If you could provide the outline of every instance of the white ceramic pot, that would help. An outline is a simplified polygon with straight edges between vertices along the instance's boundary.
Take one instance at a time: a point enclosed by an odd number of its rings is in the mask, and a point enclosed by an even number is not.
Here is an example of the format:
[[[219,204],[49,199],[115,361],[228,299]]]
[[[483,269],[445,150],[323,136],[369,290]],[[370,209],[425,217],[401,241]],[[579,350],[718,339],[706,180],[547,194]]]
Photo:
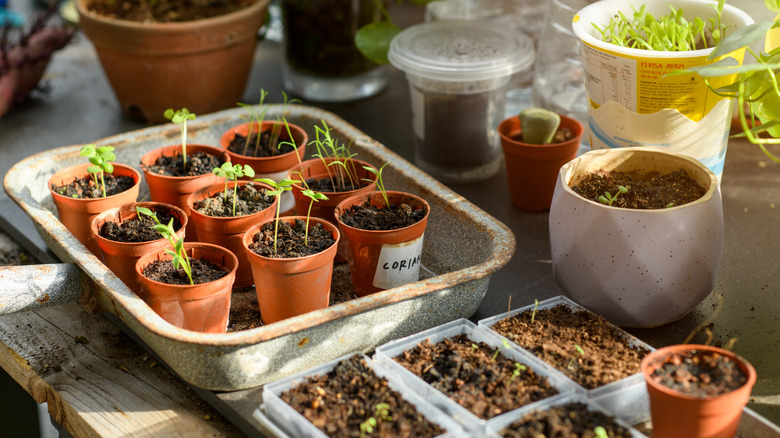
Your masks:
[[[562,166],[553,197],[549,218],[552,264],[555,280],[569,298],[621,326],[628,327],[654,327],[680,319],[688,313],[712,291],[723,248],[724,228],[721,193],[715,174],[696,160],[687,156],[641,148],[598,149],[587,153]],[[570,188],[570,184],[582,175],[595,170],[618,170],[670,171],[682,167],[708,191],[696,202],[661,210],[640,210],[611,207],[582,198]]]

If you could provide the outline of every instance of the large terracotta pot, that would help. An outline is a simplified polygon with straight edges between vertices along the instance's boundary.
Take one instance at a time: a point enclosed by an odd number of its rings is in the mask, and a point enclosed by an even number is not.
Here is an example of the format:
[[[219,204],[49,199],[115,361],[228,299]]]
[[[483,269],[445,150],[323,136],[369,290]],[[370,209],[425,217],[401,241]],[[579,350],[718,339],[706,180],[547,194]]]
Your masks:
[[[91,222],[99,214],[111,208],[136,201],[139,191],[141,176],[137,170],[129,166],[119,163],[113,163],[115,176],[130,176],[136,181],[132,188],[121,193],[103,198],[73,198],[61,195],[52,190],[52,184],[61,185],[71,183],[74,179],[88,177],[87,167],[92,165],[88,163],[70,167],[56,173],[49,179],[48,184],[54,204],[57,208],[59,219],[70,232],[94,254],[99,255],[99,247],[91,232]]]
[[[233,217],[215,217],[206,215],[195,210],[194,204],[224,191],[224,183],[219,183],[194,192],[188,197],[187,204],[191,219],[199,237],[199,241],[223,246],[230,250],[238,258],[239,264],[236,274],[236,279],[233,286],[237,288],[249,287],[254,284],[251,267],[243,243],[243,237],[246,231],[253,225],[274,217],[277,201],[276,197],[271,205],[263,211],[248,215]],[[265,184],[253,183],[258,187],[270,190],[271,188]],[[239,186],[249,185],[250,181],[238,181]],[[228,185],[233,188],[233,181]]]
[[[229,273],[218,280],[207,283],[192,285],[174,285],[162,283],[144,277],[142,273],[145,266],[156,260],[171,261],[172,255],[165,253],[166,248],[144,255],[136,262],[135,269],[143,290],[142,296],[149,306],[166,321],[178,327],[190,330],[211,333],[225,333],[227,328],[231,300],[232,286],[239,261],[232,252],[222,247],[204,243],[185,243],[185,250],[190,258],[205,260],[225,268]]]
[[[135,264],[141,256],[170,246],[170,242],[161,237],[155,240],[144,242],[124,242],[108,239],[100,235],[100,230],[104,223],[109,222],[122,223],[127,220],[137,218],[136,206],[145,207],[154,212],[165,212],[169,215],[176,216],[182,225],[175,233],[180,238],[185,237],[185,230],[188,218],[184,211],[172,205],[154,202],[138,202],[107,210],[95,217],[91,224],[91,232],[99,247],[103,262],[114,273],[134,292],[139,293],[141,286],[135,270]]]
[[[724,244],[724,221],[720,188],[715,174],[695,159],[686,156],[644,148],[604,149],[588,152],[564,165],[560,170],[550,211],[549,224],[553,276],[564,294],[579,304],[621,326],[628,327],[654,327],[680,319],[712,292]],[[612,207],[583,198],[569,187],[582,176],[596,170],[632,170],[668,172],[682,168],[707,191],[701,198],[691,203],[660,210],[641,210]]]
[[[576,157],[584,130],[582,125],[577,120],[561,115],[561,127],[569,129],[574,136],[570,140],[562,143],[542,145],[531,144],[513,139],[522,133],[522,129],[519,117],[515,116],[506,119],[499,124],[498,130],[504,155],[510,194],[513,205],[524,210],[535,212],[549,210],[560,167]]]
[[[163,112],[174,105],[187,108],[198,115],[234,107],[242,98],[253,61],[258,29],[263,25],[270,0],[259,0],[246,8],[221,16],[188,22],[170,23],[143,23],[104,17],[86,9],[91,0],[78,0],[76,4],[80,19],[80,27],[93,43],[104,71],[112,86],[123,111],[128,117],[147,120],[151,123],[165,122]]]
[[[644,358],[641,364],[641,371],[645,379],[650,399],[653,435],[666,438],[733,438],[737,432],[743,408],[748,400],[757,377],[756,371],[752,365],[732,352],[716,347],[701,345],[684,344],[670,346],[658,349]],[[727,357],[734,361],[747,377],[746,383],[733,391],[717,396],[700,398],[674,390],[658,382],[652,375],[654,371],[668,361],[671,355],[688,352],[692,350],[714,352]]]
[[[270,258],[259,255],[248,248],[254,241],[254,237],[265,223],[272,222],[275,218],[253,225],[244,235],[243,244],[252,268],[261,315],[263,323],[268,324],[319,309],[326,308],[329,304],[333,265],[340,236],[337,226],[318,218],[310,218],[310,228],[318,223],[331,232],[336,242],[324,251],[309,256],[296,258]],[[306,220],[306,217],[294,216],[292,217],[281,217],[280,220],[291,223],[298,219]]]
[[[343,201],[334,209],[340,232],[348,242],[349,250],[347,258],[354,289],[357,295],[361,297],[387,289],[418,281],[421,261],[424,233],[430,213],[430,208],[427,202],[418,196],[403,192],[387,191],[390,204],[399,205],[404,202],[414,210],[423,209],[427,212],[422,220],[405,228],[383,231],[375,231],[363,230],[346,225],[339,219],[343,212],[353,206],[368,204],[383,208],[385,204],[381,192],[355,195]]]
[[[219,182],[220,178],[211,172],[202,175],[177,177],[162,175],[145,170],[147,167],[153,165],[160,156],[172,156],[181,154],[181,145],[171,145],[155,149],[142,156],[140,162],[152,201],[174,205],[182,209],[188,216],[190,212],[187,202],[188,197],[196,191]],[[187,155],[197,152],[204,152],[219,158],[223,163],[229,161],[228,155],[219,148],[207,145],[193,144],[187,144]],[[187,241],[197,241],[197,233],[193,221],[188,221],[187,234]]]
[[[294,166],[300,163],[305,153],[306,146],[308,142],[308,136],[305,130],[298,126],[288,122],[298,154],[294,151],[271,157],[255,157],[232,152],[227,149],[237,134],[244,136],[249,135],[250,124],[246,123],[235,126],[223,133],[220,139],[220,146],[229,156],[233,164],[250,165],[256,174],[254,178],[269,178],[277,182],[287,177],[288,171]],[[292,193],[284,192],[281,198],[281,212],[284,214],[294,211],[295,203]],[[272,121],[264,121],[261,126],[261,132],[272,129],[274,125],[282,124],[280,138],[284,141],[290,141],[287,131],[282,122]],[[258,131],[258,122],[251,123],[252,134]]]

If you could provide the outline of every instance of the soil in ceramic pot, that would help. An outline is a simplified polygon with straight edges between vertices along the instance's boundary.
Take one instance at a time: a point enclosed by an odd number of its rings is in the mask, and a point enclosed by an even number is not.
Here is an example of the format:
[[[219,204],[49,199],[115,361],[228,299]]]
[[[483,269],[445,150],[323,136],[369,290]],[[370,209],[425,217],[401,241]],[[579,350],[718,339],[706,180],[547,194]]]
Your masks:
[[[223,163],[220,159],[210,154],[200,151],[187,154],[186,169],[184,163],[183,156],[179,153],[172,156],[168,156],[164,155],[159,157],[152,166],[147,166],[141,165],[146,171],[165,176],[177,177],[196,176],[211,173],[213,168],[220,167]]]
[[[601,172],[588,174],[574,183],[571,187],[574,192],[587,199],[598,202],[600,196],[604,196],[607,191],[613,196],[619,192],[619,186],[625,187],[628,191],[617,196],[612,205],[616,207],[638,209],[660,209],[687,204],[701,198],[706,192],[683,168],[673,172],[662,174],[655,172]]]
[[[353,206],[343,211],[340,218],[346,225],[363,230],[391,230],[403,228],[410,226],[422,220],[427,213],[425,209],[420,209],[414,210],[408,205],[404,203],[398,206],[391,205],[391,209],[383,208],[378,208],[370,204]]]
[[[145,215],[140,215],[140,218],[136,217],[124,221],[120,223],[108,221],[102,224],[99,231],[101,236],[107,239],[120,242],[145,242],[157,240],[162,238],[155,228],[157,224],[153,219]],[[171,213],[165,210],[154,211],[161,224],[168,224],[172,218],[174,230],[178,231],[182,225],[177,215]]]
[[[214,217],[227,217],[242,216],[256,213],[264,210],[273,204],[274,198],[266,195],[266,190],[262,188],[260,190],[252,183],[238,187],[235,203],[235,216],[233,213],[234,189],[228,188],[227,192],[220,192],[211,197],[205,199],[194,203],[195,210],[203,214]]]
[[[556,132],[553,137],[549,144],[557,144],[565,142],[571,140],[574,136],[571,130],[565,127],[560,127]],[[524,142],[523,137],[522,131],[521,131],[510,138],[515,141],[520,142]]]
[[[491,329],[506,337],[560,371],[585,388],[592,389],[611,383],[640,372],[640,362],[650,351],[642,346],[631,346],[624,332],[599,315],[583,310],[574,311],[568,306],[558,305],[549,309],[528,310],[497,322]],[[584,354],[580,353],[576,346],[580,347]]]
[[[213,17],[227,14],[246,7],[254,3],[254,0],[230,0],[208,1],[187,0],[167,1],[118,0],[93,0],[88,6],[88,10],[104,16],[124,20],[143,22],[181,22]]]
[[[404,399],[400,394],[389,387],[386,379],[378,376],[367,366],[362,358],[356,355],[341,362],[325,375],[307,377],[304,381],[281,394],[282,399],[330,437],[429,437],[440,435],[445,432],[439,426],[430,422],[417,412],[416,407]],[[367,422],[372,417],[375,423],[370,434],[361,434],[361,425]]]
[[[89,177],[77,178],[69,184],[61,185],[52,184],[52,189],[58,194],[74,198],[103,198],[102,183],[96,184],[93,178]],[[112,174],[104,173],[104,177],[106,196],[110,196],[118,194],[130,189],[135,185],[135,180],[129,176],[115,176]]]
[[[686,352],[672,355],[666,360],[662,366],[654,370],[650,376],[663,385],[679,392],[702,398],[707,397],[712,397],[730,392],[744,385],[747,381],[747,376],[733,359],[715,352],[691,350]]]
[[[170,260],[155,260],[144,267],[142,272],[145,277],[163,283],[175,285],[190,285],[189,278],[183,269],[179,268],[174,268]],[[221,266],[202,260],[190,258],[191,270],[192,277],[194,284],[200,284],[212,282],[223,277],[229,273]]]
[[[504,429],[499,432],[500,436],[507,438],[535,438],[539,437],[576,438],[596,438],[594,429],[599,426],[603,427],[609,438],[632,438],[630,430],[616,423],[614,418],[597,411],[589,410],[586,404],[578,402],[568,403],[568,404],[551,408],[547,410],[528,413]]]
[[[336,243],[333,234],[318,223],[308,228],[308,238],[306,232],[306,220],[296,219],[293,226],[283,221],[278,221],[278,234],[276,246],[276,252],[274,248],[275,221],[267,223],[253,237],[253,242],[249,246],[250,250],[262,256],[270,258],[291,258],[302,257],[319,253]]]
[[[463,334],[432,344],[428,339],[395,357],[396,361],[481,419],[489,419],[504,413],[557,394],[557,389],[553,388],[546,377],[537,375],[531,367],[516,363],[483,342],[476,343]]]
[[[335,193],[340,192],[353,191],[370,185],[370,183],[363,181],[357,181],[353,182],[348,179],[346,181],[335,179],[325,178],[319,179],[311,178],[306,180],[307,187],[316,192]]]
[[[275,133],[271,130],[264,130],[259,135],[259,139],[257,131],[250,133],[249,138],[243,135],[236,133],[233,139],[228,146],[228,151],[241,155],[258,158],[278,156],[294,151],[294,147],[288,143],[290,140],[286,135],[282,135],[278,132]],[[276,127],[281,128],[281,125],[275,125]]]

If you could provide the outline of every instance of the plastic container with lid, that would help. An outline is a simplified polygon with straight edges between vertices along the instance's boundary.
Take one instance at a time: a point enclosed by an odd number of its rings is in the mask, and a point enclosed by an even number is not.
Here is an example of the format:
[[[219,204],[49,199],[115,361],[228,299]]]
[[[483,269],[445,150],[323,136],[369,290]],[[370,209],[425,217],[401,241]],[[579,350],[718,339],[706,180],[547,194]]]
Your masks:
[[[511,28],[503,28],[479,21],[443,21],[419,24],[406,29],[393,39],[388,56],[391,63],[405,73],[410,86],[413,131],[415,135],[415,162],[422,170],[447,183],[465,183],[485,180],[495,175],[500,168],[502,155],[496,127],[503,118],[506,86],[513,74],[529,69],[535,57],[532,41],[526,35]]]

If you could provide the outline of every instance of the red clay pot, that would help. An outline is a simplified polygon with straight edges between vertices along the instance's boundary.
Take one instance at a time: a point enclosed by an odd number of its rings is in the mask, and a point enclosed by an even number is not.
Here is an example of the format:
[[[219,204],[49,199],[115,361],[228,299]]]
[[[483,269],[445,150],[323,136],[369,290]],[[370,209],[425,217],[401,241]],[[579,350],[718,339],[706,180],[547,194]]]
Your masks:
[[[562,143],[545,145],[537,145],[520,142],[512,138],[522,133],[519,117],[515,116],[506,119],[499,124],[498,129],[505,158],[505,162],[510,193],[513,205],[524,210],[538,212],[550,209],[555,186],[561,166],[575,158],[580,145],[583,129],[582,124],[574,119],[561,115],[561,127],[570,129],[574,137],[570,140]]]
[[[189,258],[205,260],[225,268],[229,273],[220,279],[207,283],[192,285],[172,285],[158,282],[142,276],[143,267],[156,260],[171,260],[172,256],[165,252],[169,247],[144,255],[136,262],[135,269],[142,286],[142,295],[149,306],[167,322],[184,329],[209,333],[225,333],[227,328],[231,300],[232,286],[239,261],[232,252],[222,247],[204,243],[185,243],[185,250]]]
[[[58,194],[51,189],[52,184],[61,185],[71,183],[74,179],[89,176],[86,168],[92,165],[87,163],[70,167],[54,174],[48,181],[48,186],[53,200],[58,212],[59,219],[70,232],[94,254],[99,256],[100,252],[98,245],[91,232],[91,222],[98,215],[108,209],[136,201],[139,193],[141,175],[135,168],[119,163],[113,163],[115,176],[130,176],[136,181],[132,188],[121,193],[103,198],[72,198]]]
[[[319,218],[311,218],[309,225],[311,227],[318,223],[331,232],[336,241],[334,245],[319,253],[305,257],[293,258],[269,258],[261,256],[249,249],[249,245],[254,241],[254,237],[265,223],[276,220],[272,218],[252,226],[244,235],[243,244],[252,268],[261,315],[264,325],[319,309],[326,308],[329,303],[333,264],[340,236],[337,226]],[[297,219],[306,220],[306,217],[294,216],[292,217],[281,217],[280,220],[290,223]]]
[[[379,207],[385,206],[381,192],[372,192],[366,195],[356,195],[341,202],[335,209],[335,215],[338,222],[339,229],[349,246],[348,260],[352,281],[356,294],[361,297],[377,292],[410,283],[418,280],[422,249],[423,237],[430,211],[428,203],[416,195],[394,191],[387,192],[390,203],[396,205],[407,203],[413,210],[424,209],[427,213],[422,220],[410,226],[400,229],[384,231],[374,231],[362,230],[348,226],[340,220],[341,214],[350,207],[367,203]]]
[[[156,148],[142,156],[140,162],[152,201],[174,205],[182,209],[189,216],[190,212],[187,202],[188,197],[197,190],[210,186],[219,182],[220,178],[210,172],[202,175],[182,177],[165,176],[147,171],[147,167],[153,165],[160,156],[173,156],[181,154],[181,144]],[[223,162],[228,162],[229,158],[225,151],[216,147],[197,144],[187,144],[187,150],[188,156],[196,152],[205,152],[218,158]],[[198,237],[193,221],[189,221],[186,233],[188,241],[197,241]]]
[[[100,230],[104,223],[109,222],[121,223],[137,216],[136,206],[148,208],[154,212],[165,212],[176,216],[182,225],[175,233],[179,238],[183,238],[188,218],[184,211],[172,205],[154,202],[139,202],[127,204],[105,211],[94,218],[91,224],[91,232],[100,249],[100,254],[105,265],[113,272],[134,292],[138,294],[141,288],[141,284],[137,277],[135,270],[135,264],[142,255],[171,246],[169,241],[161,237],[156,240],[144,242],[122,242],[108,239],[100,235]]]
[[[668,438],[733,438],[737,432],[743,408],[746,404],[757,377],[756,372],[752,365],[732,352],[716,347],[702,345],[684,344],[670,346],[659,349],[646,356],[640,366],[646,382],[649,394],[653,429],[653,436]],[[715,352],[732,358],[747,376],[747,383],[735,390],[717,397],[699,398],[676,391],[658,383],[651,376],[655,369],[663,365],[672,354],[686,352],[694,349]]]
[[[251,267],[243,243],[243,237],[246,231],[253,225],[274,217],[278,200],[275,198],[271,206],[262,211],[249,215],[233,217],[215,217],[206,215],[195,210],[194,204],[224,191],[224,182],[197,191],[188,197],[187,205],[190,212],[190,216],[199,236],[199,241],[223,246],[230,250],[238,258],[239,264],[236,274],[236,279],[233,286],[237,288],[249,287],[254,284]],[[254,183],[256,186],[270,190],[269,186],[259,183]],[[238,181],[239,187],[250,183],[250,181]],[[228,187],[232,188],[234,183],[230,182]]]
[[[105,17],[87,10],[90,0],[78,0],[76,4],[80,19],[80,27],[94,45],[104,71],[114,90],[123,112],[130,118],[146,120],[151,123],[164,123],[163,111],[172,106],[185,107],[197,114],[205,114],[235,106],[242,98],[253,62],[258,29],[263,25],[270,0],[261,0],[243,9],[222,16],[187,22],[171,23],[142,23]]]

